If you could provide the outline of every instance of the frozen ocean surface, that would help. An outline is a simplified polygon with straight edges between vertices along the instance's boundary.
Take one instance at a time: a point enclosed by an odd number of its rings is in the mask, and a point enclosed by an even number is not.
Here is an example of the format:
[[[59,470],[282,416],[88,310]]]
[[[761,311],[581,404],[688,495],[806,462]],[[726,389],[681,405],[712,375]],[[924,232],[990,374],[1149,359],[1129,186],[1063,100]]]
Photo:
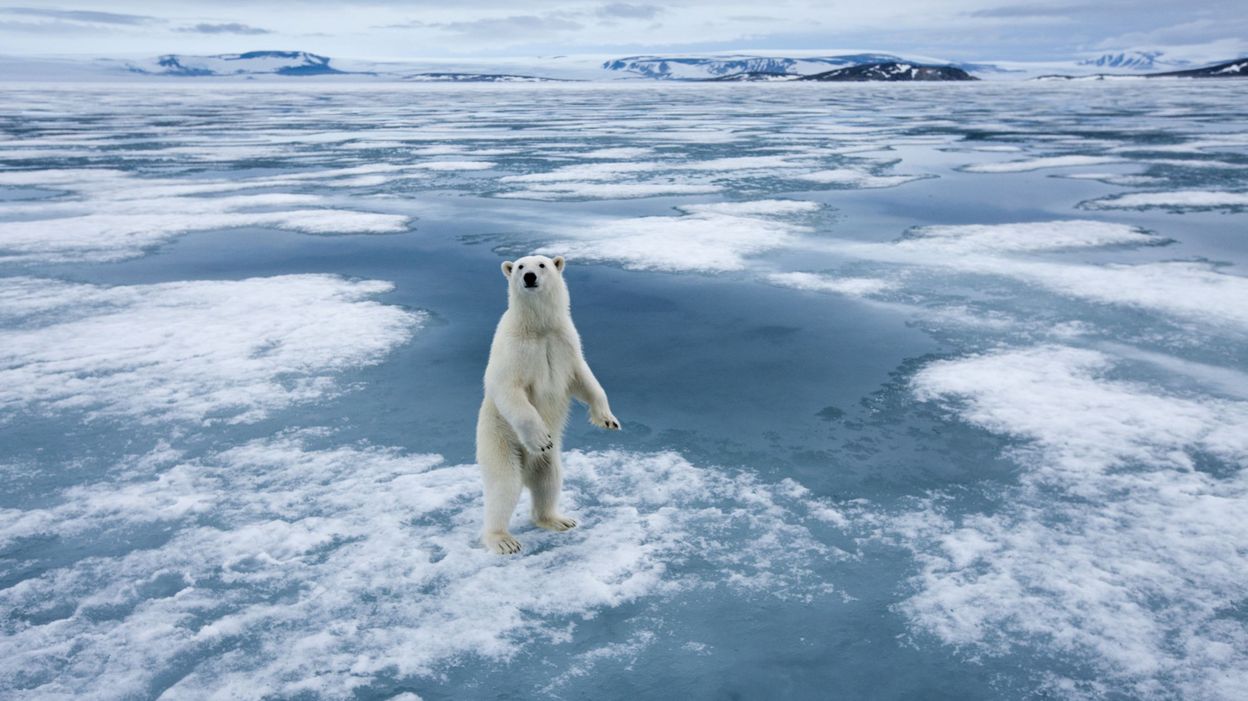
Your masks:
[[[1248,124],[1245,83],[1133,81],[1126,84],[606,85],[314,85],[0,86],[0,694],[6,698],[792,698],[1248,698]],[[566,498],[582,527],[554,535],[514,521],[525,555],[500,559],[475,546],[481,500],[471,441],[489,340],[506,300],[499,260],[533,251],[567,254],[575,320],[624,432],[594,431],[578,406],[569,424]]]

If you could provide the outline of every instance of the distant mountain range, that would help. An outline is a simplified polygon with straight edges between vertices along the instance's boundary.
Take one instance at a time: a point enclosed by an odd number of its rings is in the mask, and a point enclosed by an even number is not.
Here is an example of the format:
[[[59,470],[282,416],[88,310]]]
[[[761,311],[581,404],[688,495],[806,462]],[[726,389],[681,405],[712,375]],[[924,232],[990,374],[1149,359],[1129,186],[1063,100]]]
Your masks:
[[[470,82],[506,82],[510,83],[563,82],[562,79],[524,75],[508,74],[483,73],[441,72],[430,72],[426,73],[416,73],[403,76],[403,80],[423,82],[453,82],[457,83]]]
[[[1222,78],[1229,77],[1248,78],[1248,59],[1241,58],[1236,60],[1204,67],[1193,69],[1152,74],[1148,77],[1179,77],[1202,78]]]
[[[961,69],[953,66],[935,66],[893,62],[886,62],[854,66],[801,77],[797,80],[812,81],[970,81],[979,80]]]
[[[700,79],[709,82],[766,82],[789,81],[852,82],[879,81],[895,82],[906,81],[970,81],[979,80],[962,69],[950,66],[929,66],[893,61],[855,65],[807,75],[802,75],[756,71],[729,74],[715,78]]]
[[[955,81],[1038,77],[1046,73],[1051,80],[1150,75],[1178,77],[1243,77],[1242,58],[1209,65],[1168,56],[1161,50],[1122,51],[1076,61],[1036,62],[958,63],[934,58],[871,51],[817,52],[761,52],[694,55],[639,55],[607,59],[590,56],[556,56],[521,59],[436,59],[387,62],[336,59],[304,51],[265,51],[209,55],[167,54],[146,59],[27,58],[0,55],[0,76],[7,80],[38,80],[113,81],[121,79],[234,79],[267,81],[311,78],[334,81],[475,82],[538,82],[552,80],[622,80],[755,82],[766,81]]]
[[[1038,80],[1096,80],[1142,78],[1183,78],[1206,79],[1229,78],[1248,78],[1248,57],[1235,60],[1192,69],[1131,75],[1113,74],[1100,74],[1076,76],[1062,74],[1037,76]]]
[[[1158,50],[1134,50],[1112,53],[1107,53],[1100,56],[1079,61],[1078,65],[1101,68],[1120,69],[1139,71],[1150,71],[1162,68],[1177,68],[1191,65],[1190,61],[1178,59],[1165,58],[1165,52]]]
[[[856,54],[797,58],[748,55],[736,55],[704,57],[670,56],[649,55],[628,57],[606,61],[601,66],[605,70],[636,77],[666,80],[701,80],[726,77],[742,74],[773,75],[804,75],[827,71],[831,68],[862,64],[900,61],[905,60],[892,54],[860,53]]]
[[[255,51],[243,53],[200,56],[171,54],[163,55],[149,61],[127,62],[124,67],[126,71],[143,75],[185,77],[219,77],[292,76],[297,77],[320,76],[354,76],[430,82],[541,82],[553,79],[535,76],[501,73],[482,73],[449,71],[419,72],[375,70],[347,70],[332,66],[330,57],[300,51]]]
[[[346,72],[330,67],[330,58],[312,53],[297,51],[254,51],[238,54],[227,54],[203,56],[191,56],[172,54],[159,56],[151,62],[128,63],[126,69],[138,74],[194,77],[272,74],[290,76],[318,76],[342,74]]]
[[[602,64],[603,70],[618,73],[631,77],[664,80],[694,80],[743,81],[774,80],[835,73],[839,69],[867,66],[907,65],[916,67],[949,66],[963,71],[974,70],[989,72],[1001,72],[999,68],[990,64],[954,64],[926,58],[916,59],[885,53],[864,52],[858,53],[818,56],[796,57],[749,55],[731,55],[702,57],[688,56],[641,55],[609,60]],[[825,80],[907,80],[891,74],[887,68],[871,72],[849,72],[840,77],[829,77]]]
[[[973,80],[965,70],[951,65],[936,65],[929,61],[907,60],[892,54],[872,53],[851,54],[802,58],[742,55],[736,56],[692,57],[633,56],[604,62],[600,68],[611,76],[666,80],[701,81],[711,80],[742,81],[807,79],[824,81],[903,80]],[[254,51],[245,53],[200,56],[169,54],[144,61],[124,62],[124,70],[134,74],[195,78],[208,77],[307,76],[370,76],[412,81],[450,82],[536,82],[551,78],[511,73],[478,73],[458,71],[408,72],[394,66],[369,66],[367,70],[350,70],[334,65],[329,57],[301,51]],[[995,67],[979,66],[989,70]]]

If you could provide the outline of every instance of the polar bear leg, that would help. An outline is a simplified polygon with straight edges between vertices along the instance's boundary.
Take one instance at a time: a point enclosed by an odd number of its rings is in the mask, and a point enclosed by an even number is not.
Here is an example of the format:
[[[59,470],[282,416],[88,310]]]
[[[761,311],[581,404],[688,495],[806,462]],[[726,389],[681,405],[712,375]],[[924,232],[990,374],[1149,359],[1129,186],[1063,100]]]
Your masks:
[[[545,529],[557,531],[566,531],[576,526],[576,521],[563,515],[558,510],[558,502],[562,485],[562,474],[558,446],[547,454],[533,457],[526,464],[523,473],[525,486],[529,488],[532,499],[532,514],[534,524]]]
[[[501,446],[497,446],[492,450],[481,451],[478,456],[484,479],[484,497],[485,515],[482,542],[488,549],[497,554],[514,554],[520,552],[521,544],[508,532],[508,526],[518,501],[522,486],[519,457]]]

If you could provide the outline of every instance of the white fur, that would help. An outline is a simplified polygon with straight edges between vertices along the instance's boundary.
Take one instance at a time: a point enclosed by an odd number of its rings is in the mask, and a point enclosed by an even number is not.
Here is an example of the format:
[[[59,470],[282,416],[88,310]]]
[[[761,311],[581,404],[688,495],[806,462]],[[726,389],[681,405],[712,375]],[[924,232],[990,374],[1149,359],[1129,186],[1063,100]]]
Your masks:
[[[621,426],[609,408],[607,396],[583,357],[580,340],[571,318],[569,296],[562,275],[565,260],[561,257],[530,256],[501,264],[509,285],[509,304],[496,329],[484,378],[485,393],[477,428],[477,459],[484,477],[485,516],[482,542],[496,554],[517,554],[521,545],[507,530],[523,486],[531,491],[534,524],[559,532],[574,527],[576,522],[560,513],[557,508],[562,479],[559,457],[562,435],[572,396],[588,405],[591,424],[617,431]],[[535,274],[535,288],[524,285],[527,273]]]

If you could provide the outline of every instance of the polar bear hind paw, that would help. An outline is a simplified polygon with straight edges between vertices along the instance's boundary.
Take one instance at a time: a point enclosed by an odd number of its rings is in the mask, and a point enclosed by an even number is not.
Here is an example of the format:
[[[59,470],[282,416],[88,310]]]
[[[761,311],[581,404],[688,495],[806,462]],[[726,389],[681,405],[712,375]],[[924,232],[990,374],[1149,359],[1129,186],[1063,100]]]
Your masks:
[[[555,516],[541,519],[535,519],[534,524],[545,529],[560,532],[569,530],[577,526],[577,522],[573,519],[563,516]]]
[[[486,548],[495,554],[504,555],[518,554],[521,550],[521,544],[510,533],[488,533],[483,536],[482,541]]]

